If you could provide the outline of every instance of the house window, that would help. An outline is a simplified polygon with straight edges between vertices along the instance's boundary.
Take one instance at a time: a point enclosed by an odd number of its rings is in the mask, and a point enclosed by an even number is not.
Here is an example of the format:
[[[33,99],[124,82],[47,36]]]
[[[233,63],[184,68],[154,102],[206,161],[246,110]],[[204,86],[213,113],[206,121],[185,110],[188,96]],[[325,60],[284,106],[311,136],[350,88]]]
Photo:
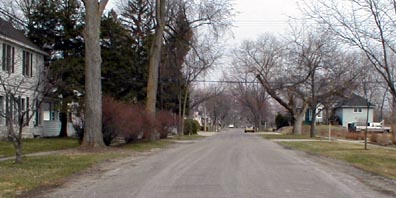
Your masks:
[[[54,105],[53,103],[44,103],[43,120],[46,121],[52,121],[57,120],[57,115],[55,110]]]
[[[362,112],[362,108],[354,108],[354,113],[361,113]]]
[[[32,77],[32,70],[33,58],[33,54],[27,51],[23,51],[23,57],[22,64],[23,62],[22,69],[22,74],[27,77]]]
[[[323,109],[318,109],[319,111],[317,115],[317,118],[322,118],[323,111],[321,110]]]
[[[5,115],[6,117],[5,113],[4,109],[5,111],[4,104],[4,96],[0,96],[0,115],[1,113],[0,120],[0,125],[5,125]]]
[[[3,48],[2,65],[2,70],[10,73],[14,73],[15,55],[15,48],[9,45],[5,44],[3,44]]]
[[[42,109],[38,101],[36,101],[36,103],[35,107],[36,105],[35,109],[36,107],[35,116],[35,121],[34,126],[41,126],[42,124]]]

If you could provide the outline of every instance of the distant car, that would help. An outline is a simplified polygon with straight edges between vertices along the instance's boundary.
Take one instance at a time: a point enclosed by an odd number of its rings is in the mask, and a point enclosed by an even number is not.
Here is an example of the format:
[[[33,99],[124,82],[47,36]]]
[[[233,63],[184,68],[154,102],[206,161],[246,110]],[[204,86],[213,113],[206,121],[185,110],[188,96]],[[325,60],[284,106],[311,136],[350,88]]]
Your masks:
[[[234,128],[234,126],[235,125],[231,124],[227,127],[232,128]]]
[[[255,131],[254,127],[252,126],[246,126],[244,131],[245,133],[250,132],[254,133]]]

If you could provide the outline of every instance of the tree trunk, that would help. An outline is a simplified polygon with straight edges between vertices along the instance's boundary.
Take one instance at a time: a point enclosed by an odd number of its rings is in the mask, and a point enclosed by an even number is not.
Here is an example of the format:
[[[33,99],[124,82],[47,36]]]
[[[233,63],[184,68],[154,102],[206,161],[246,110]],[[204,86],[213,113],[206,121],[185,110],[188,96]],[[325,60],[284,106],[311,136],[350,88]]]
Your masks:
[[[186,115],[187,100],[188,98],[188,87],[189,87],[187,84],[186,89],[184,93],[183,105],[182,112],[181,130],[184,134],[184,118]]]
[[[18,134],[15,133],[13,123],[11,118],[8,122],[7,130],[8,130],[9,137],[11,140],[15,149],[15,163],[17,164],[21,164],[23,160],[23,156],[22,139],[22,129],[21,127],[18,131]]]
[[[66,102],[62,102],[61,112],[60,115],[61,127],[59,135],[59,137],[68,137],[67,130],[67,126],[68,122],[67,117],[67,104]]]
[[[104,146],[102,131],[102,104],[101,81],[101,65],[102,59],[101,59],[100,36],[100,30],[101,16],[108,0],[101,0],[99,4],[97,0],[84,0],[85,10],[86,10],[84,34],[85,46],[85,106],[84,111],[85,121],[84,136],[82,146],[85,147],[100,147]]]
[[[315,137],[316,129],[316,104],[313,108],[312,106],[312,116],[311,121],[310,132],[310,136],[311,138]]]
[[[299,113],[295,114],[295,116],[293,128],[293,134],[297,135],[301,135],[302,133],[302,124],[304,117],[304,115]]]
[[[182,104],[181,89],[179,89],[178,99],[179,105],[178,114],[179,118],[178,123],[178,135],[180,136],[184,135],[184,133],[182,129],[182,124],[183,126],[182,120],[183,122],[182,115]]]
[[[304,119],[304,115],[306,110],[307,110],[307,104],[305,104],[301,110],[295,110],[295,112],[293,114],[294,118],[293,133],[293,134],[300,135],[302,134],[302,123]]]
[[[151,47],[149,61],[149,66],[148,64],[149,69],[147,89],[146,111],[150,117],[150,120],[155,120],[156,106],[157,93],[158,85],[158,78],[159,66],[161,58],[161,51],[163,43],[163,37],[165,25],[165,0],[156,0],[156,16],[157,26],[155,29],[155,33],[153,41]],[[150,139],[156,139],[157,133],[155,130],[150,133]]]

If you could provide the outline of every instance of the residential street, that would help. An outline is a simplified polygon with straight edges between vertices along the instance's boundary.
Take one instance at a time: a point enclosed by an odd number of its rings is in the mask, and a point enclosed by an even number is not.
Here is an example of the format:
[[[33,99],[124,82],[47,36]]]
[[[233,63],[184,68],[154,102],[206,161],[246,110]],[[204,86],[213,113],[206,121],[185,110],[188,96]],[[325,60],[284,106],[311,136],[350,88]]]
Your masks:
[[[87,174],[73,179],[62,186],[37,197],[93,197],[97,198],[120,197],[145,198],[239,198],[260,197],[273,198],[302,197],[307,198],[312,197],[333,197],[337,198],[346,197],[389,197],[373,190],[354,177],[346,174],[334,167],[325,165],[320,162],[315,162],[313,157],[294,151],[285,149],[270,141],[264,139],[256,134],[245,134],[242,129],[229,129],[216,135],[194,142],[179,143],[171,148],[160,151],[135,159],[126,159],[117,166],[108,167],[100,174]]]

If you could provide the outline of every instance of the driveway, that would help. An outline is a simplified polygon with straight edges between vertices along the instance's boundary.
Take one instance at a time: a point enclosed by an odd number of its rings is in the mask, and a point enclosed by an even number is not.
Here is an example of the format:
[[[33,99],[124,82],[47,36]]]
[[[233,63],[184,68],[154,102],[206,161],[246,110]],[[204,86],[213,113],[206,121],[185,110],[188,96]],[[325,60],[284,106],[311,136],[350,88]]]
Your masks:
[[[77,176],[58,188],[44,192],[36,197],[88,197],[97,198],[120,197],[143,198],[248,198],[252,197],[281,198],[301,198],[333,197],[337,198],[348,197],[391,197],[372,189],[354,177],[337,168],[318,162],[313,157],[294,151],[285,149],[270,141],[266,140],[255,134],[245,134],[242,129],[228,129],[227,131],[187,144],[177,144],[171,148],[151,153],[143,157],[126,159],[121,162],[102,167],[99,172]]]

